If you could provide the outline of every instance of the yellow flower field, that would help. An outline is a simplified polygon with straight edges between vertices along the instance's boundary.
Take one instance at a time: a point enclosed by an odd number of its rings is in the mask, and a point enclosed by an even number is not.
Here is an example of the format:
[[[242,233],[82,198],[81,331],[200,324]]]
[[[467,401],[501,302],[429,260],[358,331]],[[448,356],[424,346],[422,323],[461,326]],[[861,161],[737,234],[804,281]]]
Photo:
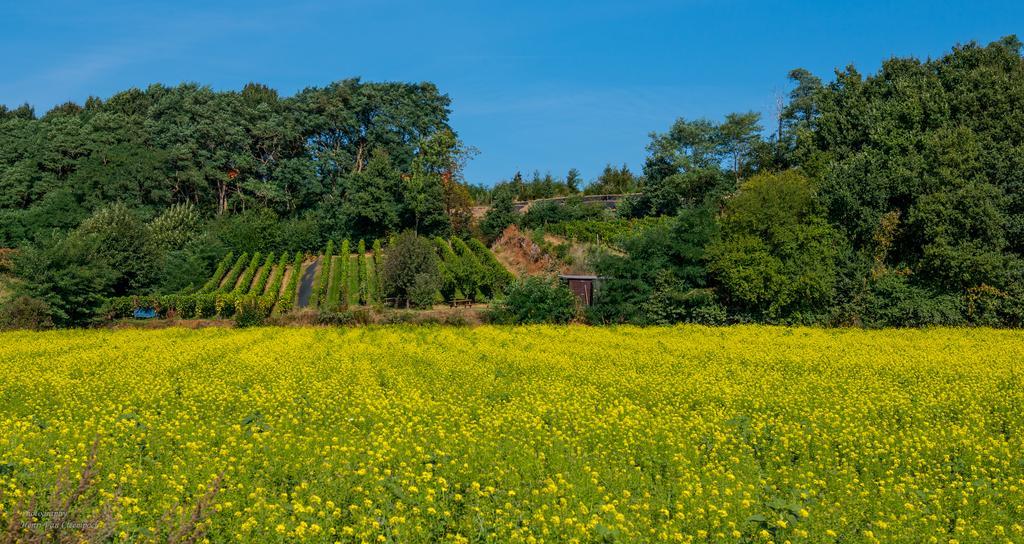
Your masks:
[[[351,329],[289,328],[5,333],[0,338],[0,526],[22,535],[48,530],[127,542],[204,540],[211,542],[1004,542],[1024,541],[1024,334],[989,330],[860,331],[759,327],[597,328],[540,326],[513,328],[372,327]],[[82,525],[61,528],[54,518]]]

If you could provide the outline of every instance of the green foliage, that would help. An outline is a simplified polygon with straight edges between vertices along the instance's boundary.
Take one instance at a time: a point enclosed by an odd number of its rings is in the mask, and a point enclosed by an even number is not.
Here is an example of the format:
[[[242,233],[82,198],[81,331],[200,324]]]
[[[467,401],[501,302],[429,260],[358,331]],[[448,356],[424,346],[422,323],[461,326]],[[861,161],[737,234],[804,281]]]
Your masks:
[[[270,314],[274,304],[273,300],[269,297],[250,295],[239,296],[235,303],[234,319],[237,327],[241,328],[261,325]]]
[[[579,242],[607,244],[616,247],[621,247],[624,241],[645,229],[670,220],[669,216],[652,216],[648,217],[628,219],[623,218],[609,219],[574,220],[551,224],[544,226],[544,231],[556,235],[565,237]]]
[[[232,292],[243,269],[250,261],[248,253],[242,253],[228,272],[225,277],[220,286],[215,292],[226,293]]]
[[[282,252],[271,278],[268,282],[268,286],[266,290],[266,295],[276,302],[279,296],[287,267],[289,254],[285,252]]]
[[[252,253],[258,251],[278,246],[278,233],[279,222],[275,212],[265,208],[261,208],[227,216],[220,218],[212,224],[213,231],[227,246],[236,251]]]
[[[112,289],[115,293],[124,294],[141,291],[156,282],[159,276],[162,253],[152,237],[152,232],[137,214],[121,202],[100,209],[84,221],[77,230],[75,235],[93,239],[96,251],[92,259],[103,261],[114,270],[117,275]]]
[[[676,316],[685,321],[703,322],[696,309],[717,304],[714,300],[704,302],[708,285],[705,268],[705,247],[717,236],[718,228],[712,211],[706,207],[682,210],[676,217],[656,222],[622,241],[623,254],[607,251],[595,259],[594,264],[597,273],[602,279],[595,288],[594,303],[587,311],[588,319],[596,323],[616,323],[627,322],[646,324],[666,321],[668,316]]]
[[[148,225],[152,243],[157,247],[165,251],[180,249],[184,248],[187,244],[201,235],[204,226],[202,218],[196,207],[190,203],[172,205],[154,218]]]
[[[313,288],[313,293],[310,300],[311,305],[316,306],[326,303],[327,298],[327,294],[332,272],[332,265],[334,250],[334,245],[333,241],[328,241],[326,249],[320,265],[319,270]]]
[[[516,210],[513,204],[513,199],[511,194],[505,193],[500,193],[494,200],[493,204],[487,211],[480,224],[480,231],[489,242],[496,240],[507,227],[513,224],[517,224],[520,218],[520,214]]]
[[[330,285],[327,294],[325,306],[328,311],[334,311],[343,300],[346,305],[348,300],[342,298],[342,294],[346,291],[345,286],[347,279],[347,263],[349,259],[349,240],[344,240],[341,246],[339,256],[335,259],[332,265]]]
[[[29,330],[42,330],[52,328],[53,324],[50,307],[43,301],[22,294],[9,300],[0,300],[0,330],[24,329]]]
[[[236,284],[231,292],[238,295],[244,294],[248,293],[252,285],[252,281],[263,257],[261,253],[257,251],[252,257]]]
[[[871,327],[914,327],[934,325],[952,326],[965,324],[963,297],[934,291],[911,284],[906,276],[897,274],[887,274],[874,282],[870,291],[863,316],[864,324]]]
[[[568,288],[554,280],[534,276],[513,284],[508,290],[504,299],[499,302],[490,314],[490,319],[495,323],[510,324],[566,323],[573,319],[576,313],[576,298]]]
[[[360,302],[359,299],[359,261],[358,256],[353,254],[346,257],[347,264],[346,287],[345,285],[346,299],[346,304],[350,306],[358,306]]]
[[[584,221],[597,219],[606,215],[603,206],[591,203],[585,203],[580,196],[567,197],[564,202],[545,201],[534,203],[522,217],[519,222],[522,227],[533,229],[541,228],[546,225],[574,221]]]
[[[301,277],[302,267],[304,256],[301,252],[296,252],[291,268],[291,274],[283,292],[278,300],[277,307],[277,311],[281,313],[286,313],[293,308],[296,300],[297,292]]]
[[[358,293],[358,300],[359,304],[363,305],[367,304],[367,278],[365,260],[365,242],[361,239],[357,245],[356,262],[356,277]]]
[[[474,238],[470,238],[467,243],[468,247],[473,251],[485,269],[485,284],[491,297],[502,295],[508,287],[515,281],[514,275],[503,265],[498,260],[490,250],[481,242]]]
[[[435,290],[439,289],[438,260],[434,245],[427,239],[418,236],[414,233],[407,231],[396,238],[389,246],[382,263],[381,271],[384,294],[389,297],[394,297],[399,304],[421,306],[427,306],[425,291],[430,290],[429,298],[432,303]]]
[[[452,300],[458,298],[465,298],[460,287],[462,279],[465,275],[461,261],[454,252],[447,241],[440,237],[435,237],[434,242],[438,252],[438,288],[443,300]]]
[[[198,292],[203,293],[209,293],[217,290],[224,278],[229,266],[231,266],[234,261],[234,253],[229,251],[220,261],[214,273]]]
[[[708,269],[722,288],[724,300],[742,312],[775,320],[799,312],[821,311],[833,298],[837,274],[837,261],[841,244],[840,239],[818,211],[817,199],[811,181],[798,172],[792,170],[776,174],[760,174],[746,181],[738,193],[729,199],[721,218],[722,237],[708,246]]]
[[[258,296],[263,295],[272,269],[274,265],[275,257],[273,253],[268,253],[265,258],[264,262],[260,268],[259,273],[247,294],[256,295]]]
[[[480,303],[482,296],[493,296],[494,290],[489,282],[490,278],[489,272],[476,255],[461,238],[452,238],[451,243],[460,262],[460,266],[463,276],[459,281],[460,287],[467,297]]]
[[[289,220],[302,218],[319,207],[377,192],[349,181],[370,170],[371,155],[388,156],[396,172],[409,172],[421,141],[447,129],[449,99],[430,84],[366,83],[353,79],[306,89],[289,99],[262,85],[250,84],[240,91],[219,92],[192,83],[171,87],[156,85],[117,93],[105,101],[90,97],[86,108],[71,105],[44,116],[0,116],[0,231],[0,246],[10,247],[48,229],[71,229],[94,210],[120,200],[152,216],[176,203],[191,202],[200,216],[225,218],[241,211],[263,208]],[[290,248],[262,245],[270,231],[258,228],[268,216],[247,218],[244,225],[224,225],[229,247],[240,253]],[[401,190],[396,186],[388,186],[384,200],[400,202]],[[312,250],[326,239],[320,232],[315,241],[305,240],[299,249]]]
[[[884,62],[878,73],[864,76],[851,67],[837,73],[835,81],[821,87],[803,73],[802,94],[792,105],[802,129],[797,132],[794,155],[821,184],[821,196],[830,220],[848,236],[854,251],[873,252],[876,233],[883,218],[893,214],[902,220],[882,263],[887,268],[912,270],[911,282],[928,292],[960,297],[968,289],[985,285],[1004,290],[1020,279],[1015,277],[1024,247],[1024,183],[1018,174],[1024,166],[1024,128],[1017,115],[1024,92],[1024,62],[1019,39],[1008,37],[983,47],[973,43],[955,47],[949,54],[927,61],[897,57]]]
[[[639,179],[624,165],[620,168],[616,168],[608,164],[594,183],[587,186],[584,191],[584,194],[623,194],[635,192],[640,188]]]

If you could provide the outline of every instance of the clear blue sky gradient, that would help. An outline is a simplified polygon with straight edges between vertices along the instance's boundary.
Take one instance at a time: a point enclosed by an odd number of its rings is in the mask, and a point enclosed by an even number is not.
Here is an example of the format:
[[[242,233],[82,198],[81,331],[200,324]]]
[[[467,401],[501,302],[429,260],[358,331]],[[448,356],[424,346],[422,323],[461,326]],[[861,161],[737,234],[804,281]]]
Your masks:
[[[863,72],[876,71],[881,61],[892,56],[935,57],[959,43],[991,41],[1008,34],[1024,32],[1024,2],[907,2],[571,1],[463,2],[353,1],[237,1],[81,2],[9,2],[0,17],[0,103],[14,106],[28,101],[41,113],[64,100],[82,101],[90,95],[105,97],[131,86],[196,81],[220,90],[238,89],[251,80],[268,84],[287,96],[303,88],[357,75],[368,81],[433,81],[453,99],[452,126],[480,153],[467,169],[467,181],[490,185],[519,171],[539,170],[561,176],[572,166],[592,180],[606,163],[625,164],[639,172],[650,131],[664,131],[677,117],[718,119],[730,111],[760,111],[770,126],[777,96],[788,92],[787,71],[802,66],[829,80],[834,68],[853,63]]]

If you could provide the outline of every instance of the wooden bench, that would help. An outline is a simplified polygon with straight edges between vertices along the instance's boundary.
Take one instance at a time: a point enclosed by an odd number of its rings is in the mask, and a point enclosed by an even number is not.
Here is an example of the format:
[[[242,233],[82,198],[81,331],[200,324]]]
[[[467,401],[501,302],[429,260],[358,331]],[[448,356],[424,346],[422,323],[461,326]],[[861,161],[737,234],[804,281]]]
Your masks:
[[[450,303],[451,308],[464,307],[472,307],[472,300],[468,299],[453,299]]]

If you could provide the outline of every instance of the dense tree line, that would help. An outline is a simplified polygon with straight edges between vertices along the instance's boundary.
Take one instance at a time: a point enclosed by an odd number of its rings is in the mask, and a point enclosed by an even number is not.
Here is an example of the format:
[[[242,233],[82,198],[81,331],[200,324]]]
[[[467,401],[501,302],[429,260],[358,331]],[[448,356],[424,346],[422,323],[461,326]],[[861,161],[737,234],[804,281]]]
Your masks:
[[[219,92],[193,84],[132,89],[103,100],[91,98],[81,105],[67,102],[38,117],[30,106],[0,110],[0,247],[19,247],[15,272],[26,280],[17,284],[21,296],[49,303],[50,321],[60,325],[82,323],[103,297],[184,291],[203,282],[226,252],[317,251],[332,239],[378,238],[407,228],[425,235],[465,235],[469,228],[471,198],[460,174],[469,152],[448,125],[449,99],[430,84],[365,83],[352,79],[282,97],[268,87],[252,83],[240,91]]]
[[[66,103],[37,118],[30,106],[0,110],[0,246],[12,247],[54,228],[71,229],[100,207],[120,200],[148,219],[175,204],[192,203],[203,218],[221,218],[252,210],[265,210],[282,220],[311,222],[318,235],[317,243],[344,235],[358,237],[385,229],[422,226],[433,234],[445,231],[445,190],[439,176],[452,174],[461,146],[448,126],[449,99],[430,84],[366,83],[353,79],[305,90],[285,99],[266,86],[251,83],[240,91],[217,92],[191,83],[172,87],[158,85],[121,92],[105,100],[90,98],[84,104]]]
[[[772,138],[761,138],[757,114],[732,114],[722,122],[678,120],[667,133],[653,135],[641,185],[642,196],[620,209],[624,215],[673,214],[676,222],[649,230],[629,242],[625,256],[605,255],[596,266],[609,279],[592,317],[595,321],[702,322],[753,321],[906,326],[933,324],[1021,325],[1024,314],[1024,68],[1020,41],[1011,36],[985,46],[966,44],[937,59],[896,58],[885,61],[877,73],[865,76],[852,67],[837,71],[835,80],[827,84],[803,69],[789,74],[795,85]]]
[[[804,69],[792,70],[790,98],[770,124],[753,112],[731,113],[720,120],[678,119],[665,132],[652,134],[641,175],[611,165],[588,186],[574,169],[564,177],[519,175],[490,187],[466,185],[458,172],[471,154],[447,125],[449,100],[429,84],[365,84],[352,79],[282,98],[266,87],[251,84],[240,92],[218,92],[192,85],[127,91],[105,100],[59,106],[38,119],[30,107],[0,110],[0,245],[21,247],[14,268],[22,278],[22,314],[49,306],[48,320],[58,324],[80,323],[97,297],[196,287],[227,253],[318,250],[330,239],[383,238],[392,233],[411,231],[400,243],[411,264],[385,263],[380,272],[405,300],[420,300],[444,287],[444,265],[427,258],[433,236],[495,239],[512,222],[529,229],[564,222],[601,221],[608,213],[572,197],[579,194],[632,193],[615,212],[620,219],[659,217],[592,261],[603,281],[585,318],[594,323],[757,322],[881,326],[960,325],[1020,326],[1024,320],[1024,60],[1018,38],[1008,37],[984,46],[970,42],[937,59],[892,58],[868,76],[848,66],[827,82]],[[512,300],[564,304],[566,293],[542,281],[516,286]],[[525,215],[516,211],[513,201],[568,196],[564,203],[535,204]],[[479,224],[472,221],[471,204],[491,205]],[[539,315],[506,306],[506,315]]]

